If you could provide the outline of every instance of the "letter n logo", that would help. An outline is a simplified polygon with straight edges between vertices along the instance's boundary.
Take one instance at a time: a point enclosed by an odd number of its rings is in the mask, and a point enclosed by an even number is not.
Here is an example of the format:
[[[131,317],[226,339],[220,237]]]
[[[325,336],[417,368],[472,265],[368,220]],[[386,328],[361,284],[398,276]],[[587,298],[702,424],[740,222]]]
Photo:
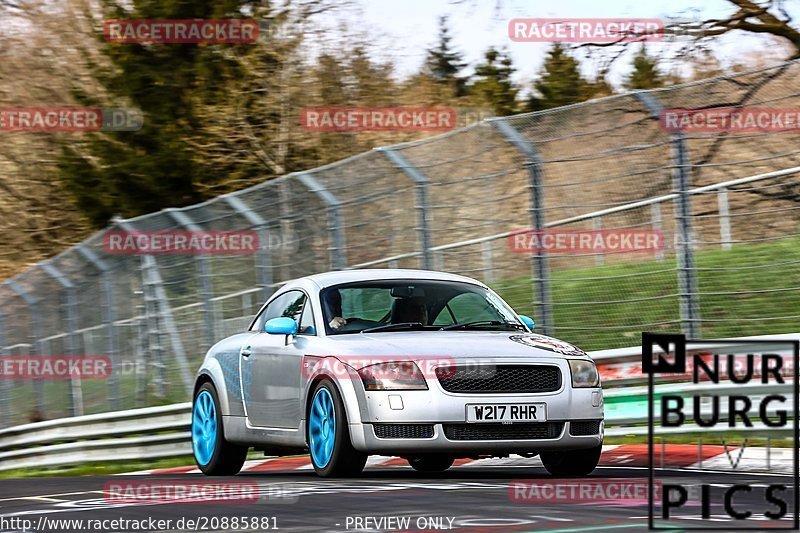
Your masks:
[[[663,334],[642,332],[642,370],[643,374],[658,373],[686,373],[686,337],[682,334]],[[660,348],[663,353],[654,354],[654,347]]]

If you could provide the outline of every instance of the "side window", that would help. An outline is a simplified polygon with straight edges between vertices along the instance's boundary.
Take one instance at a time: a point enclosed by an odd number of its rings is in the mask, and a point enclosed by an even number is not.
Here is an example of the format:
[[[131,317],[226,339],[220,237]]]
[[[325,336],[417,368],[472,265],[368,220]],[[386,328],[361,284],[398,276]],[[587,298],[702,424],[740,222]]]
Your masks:
[[[497,311],[487,304],[486,300],[482,295],[470,292],[461,294],[452,298],[439,314],[434,322],[434,325],[446,325],[454,323],[450,313],[451,311],[458,323],[465,323],[486,320],[498,320]]]
[[[316,335],[316,330],[314,323],[313,312],[310,300],[306,300],[299,323],[298,333],[306,335]]]
[[[296,321],[299,321],[304,305],[306,297],[304,293],[300,291],[290,291],[278,297],[268,304],[256,321],[252,331],[264,332],[264,325],[268,320],[279,317],[287,317],[292,318]]]
[[[276,316],[291,318],[299,323],[305,302],[306,298],[305,293],[298,291],[292,291],[286,294],[287,298],[283,305],[279,307],[279,314]]]

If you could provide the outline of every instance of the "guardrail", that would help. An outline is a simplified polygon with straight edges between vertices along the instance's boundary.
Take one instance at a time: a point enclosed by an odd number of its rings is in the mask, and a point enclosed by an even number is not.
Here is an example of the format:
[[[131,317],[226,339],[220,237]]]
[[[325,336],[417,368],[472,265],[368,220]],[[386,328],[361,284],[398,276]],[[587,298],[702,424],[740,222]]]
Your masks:
[[[34,467],[51,467],[123,460],[143,460],[191,455],[191,402],[58,419],[16,426],[0,430],[0,471]],[[647,387],[641,385],[647,378],[615,380],[605,383],[606,436],[647,436]],[[758,383],[734,386],[699,384],[688,387],[685,383],[659,384],[657,395],[678,391],[685,394],[700,395],[712,390],[718,394],[745,390],[753,397],[766,392],[776,393],[776,386],[767,387]],[[641,362],[641,347],[589,352],[599,365],[620,364],[635,364]],[[681,427],[660,429],[658,433],[703,433],[716,430],[685,423]],[[752,340],[754,346],[761,340],[787,339],[800,340],[800,334],[744,337],[736,340],[736,346],[741,348],[741,340]],[[733,341],[721,339],[718,343],[704,345],[704,348],[719,350],[733,345]],[[738,431],[776,430],[755,423],[752,428],[737,428]],[[793,394],[792,385],[784,385],[778,392]],[[721,409],[721,415],[727,414],[727,409]]]
[[[191,402],[178,404],[58,419],[16,426],[0,430],[0,470],[36,467],[48,467],[120,460],[141,460],[188,455],[192,454],[190,440]]]

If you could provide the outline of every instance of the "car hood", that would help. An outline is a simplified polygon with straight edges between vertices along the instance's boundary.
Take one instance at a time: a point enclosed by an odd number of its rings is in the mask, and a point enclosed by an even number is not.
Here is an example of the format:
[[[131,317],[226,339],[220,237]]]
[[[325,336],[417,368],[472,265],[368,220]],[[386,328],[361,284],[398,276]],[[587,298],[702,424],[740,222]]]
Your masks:
[[[514,331],[492,332],[458,331],[433,331],[429,332],[413,331],[403,332],[383,332],[339,335],[327,337],[323,345],[328,353],[323,355],[374,356],[397,358],[408,357],[412,358],[425,357],[450,357],[456,359],[473,359],[483,357],[546,357],[561,358],[586,356],[584,351],[566,342],[542,335]]]

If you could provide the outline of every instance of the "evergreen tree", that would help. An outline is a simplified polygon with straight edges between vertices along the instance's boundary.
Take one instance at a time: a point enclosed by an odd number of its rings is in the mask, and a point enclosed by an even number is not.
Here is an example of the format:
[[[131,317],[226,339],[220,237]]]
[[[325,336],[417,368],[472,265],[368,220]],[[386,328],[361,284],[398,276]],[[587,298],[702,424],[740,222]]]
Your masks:
[[[224,99],[226,82],[237,76],[237,63],[227,48],[243,54],[250,45],[198,44],[106,44],[100,34],[102,50],[109,60],[110,68],[95,70],[96,81],[103,89],[104,95],[76,94],[77,101],[85,105],[99,106],[112,101],[111,107],[132,107],[143,112],[143,128],[133,132],[94,133],[82,143],[64,143],[59,163],[61,179],[79,207],[94,225],[103,227],[114,214],[129,217],[171,206],[187,205],[205,199],[204,189],[223,178],[212,171],[195,153],[194,147],[204,141],[195,134],[200,129],[203,110]],[[257,8],[257,0],[133,0],[119,3],[106,2],[103,17],[114,19],[205,19],[239,18],[246,12]]]
[[[650,89],[664,87],[664,81],[657,67],[657,60],[648,55],[644,45],[642,45],[633,60],[633,70],[627,78],[625,82],[625,87],[632,90]]]
[[[581,75],[579,62],[569,54],[563,44],[555,43],[549,51],[545,60],[540,77],[534,84],[535,93],[528,102],[528,109],[532,111],[557,107],[568,105],[587,100],[591,97],[596,88]]]
[[[360,105],[371,105],[378,106],[397,103],[390,100],[394,95],[396,90],[395,83],[392,77],[393,65],[379,63],[369,57],[369,52],[363,44],[357,44],[350,54],[348,69],[353,82],[352,97],[354,102]]]
[[[497,116],[504,116],[514,114],[518,109],[517,98],[519,90],[510,78],[515,71],[512,60],[507,51],[499,51],[491,47],[485,52],[485,60],[475,68],[475,80],[470,87],[470,92],[485,104],[489,106]]]
[[[319,90],[322,105],[331,106],[342,106],[353,105],[345,83],[346,73],[346,64],[338,58],[330,53],[324,53],[319,56],[316,71],[316,79]]]
[[[449,87],[451,91],[450,96],[460,97],[465,95],[466,87],[466,79],[458,75],[466,65],[461,54],[451,48],[451,38],[447,23],[447,18],[443,16],[439,20],[439,27],[438,42],[436,48],[428,49],[423,71],[439,84]]]

